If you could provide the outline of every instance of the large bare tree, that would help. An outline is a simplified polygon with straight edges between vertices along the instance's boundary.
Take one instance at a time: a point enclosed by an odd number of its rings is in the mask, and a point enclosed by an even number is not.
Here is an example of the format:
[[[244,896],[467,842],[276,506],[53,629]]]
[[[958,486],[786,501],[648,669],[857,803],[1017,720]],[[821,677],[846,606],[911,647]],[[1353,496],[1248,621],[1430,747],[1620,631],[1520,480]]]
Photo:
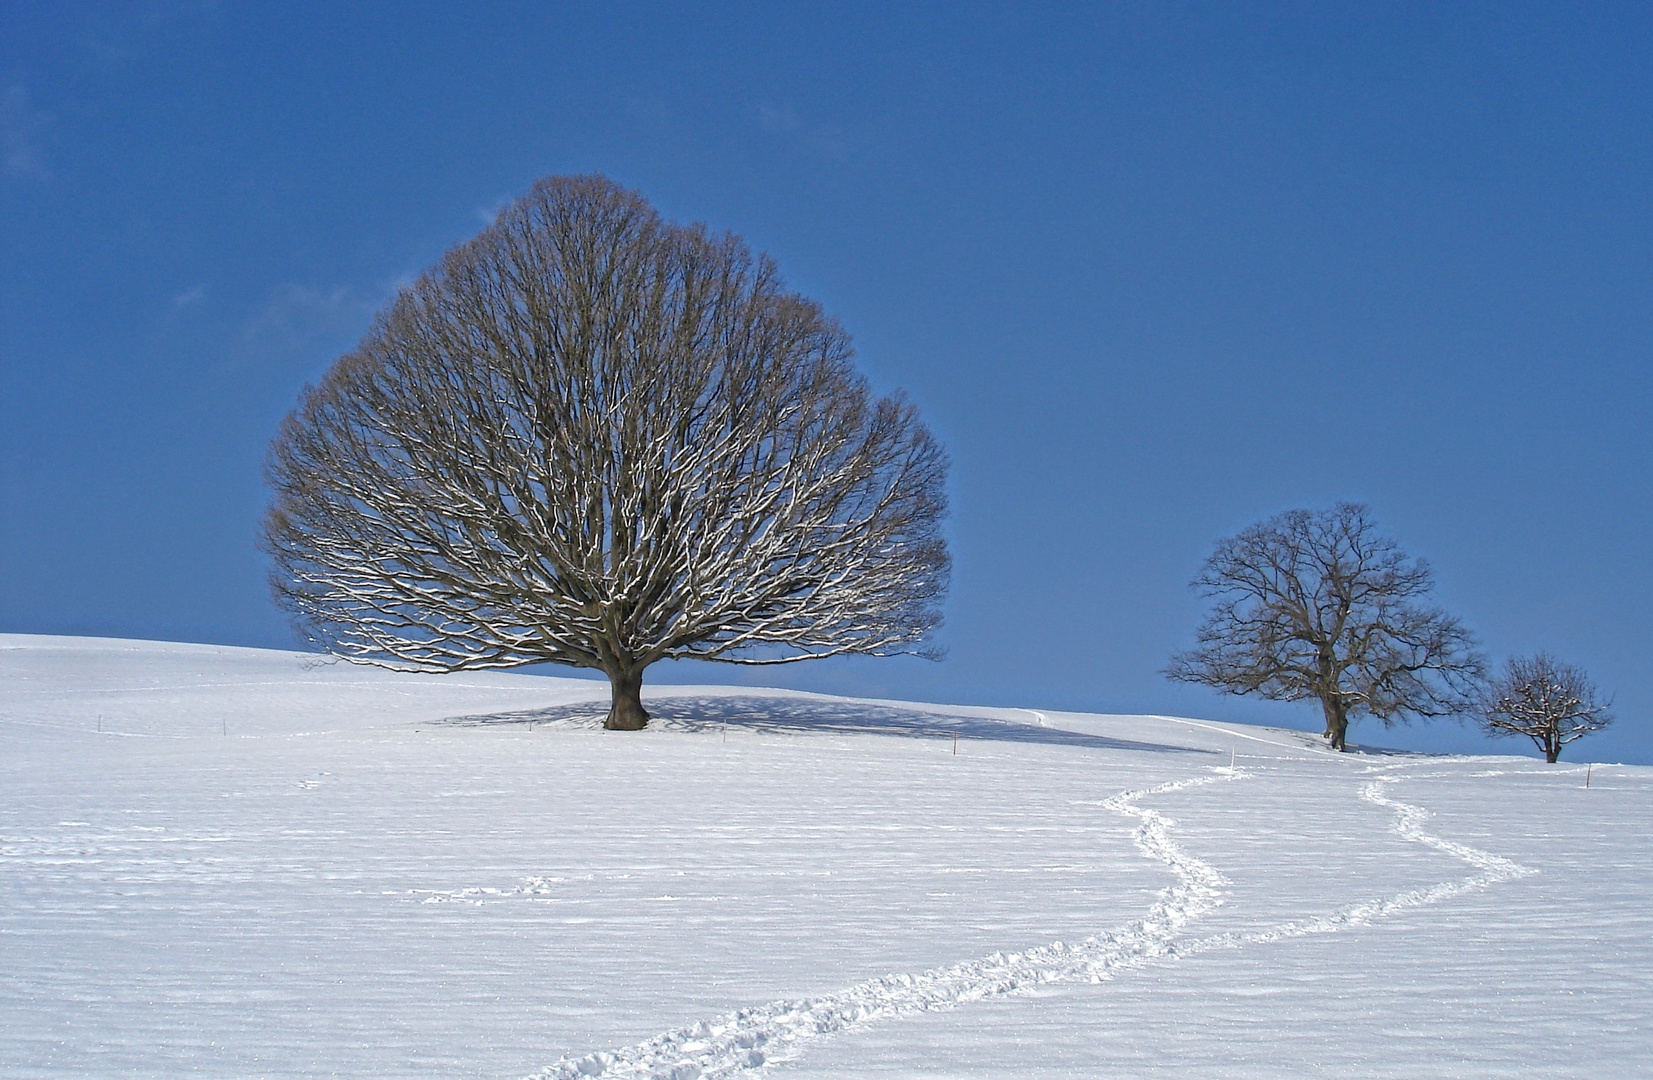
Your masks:
[[[1198,647],[1174,656],[1166,673],[1171,679],[1208,685],[1228,693],[1285,701],[1315,699],[1322,705],[1330,745],[1343,751],[1350,718],[1368,714],[1388,723],[1403,717],[1435,717],[1468,711],[1485,667],[1471,636],[1456,619],[1423,602],[1432,589],[1432,575],[1425,561],[1409,559],[1391,539],[1378,535],[1366,507],[1343,502],[1326,511],[1292,510],[1255,525],[1219,543],[1191,585],[1217,602],[1198,631]]]
[[[945,510],[946,455],[903,397],[875,398],[853,367],[849,337],[816,303],[784,288],[773,263],[736,237],[666,222],[641,196],[599,176],[547,178],[399,295],[355,350],[339,359],[280,426],[266,468],[275,495],[263,531],[276,595],[313,639],[348,659],[430,672],[550,662],[602,670],[612,683],[608,728],[638,729],[648,721],[639,696],[644,668],[666,657],[772,664],[843,654],[924,653],[948,581],[949,557],[938,527]]]
[[[1564,745],[1609,726],[1613,719],[1610,700],[1605,700],[1584,671],[1542,652],[1529,657],[1511,657],[1486,689],[1480,708],[1481,723],[1489,733],[1497,735],[1519,735],[1531,738],[1545,754],[1547,763],[1556,763]]]

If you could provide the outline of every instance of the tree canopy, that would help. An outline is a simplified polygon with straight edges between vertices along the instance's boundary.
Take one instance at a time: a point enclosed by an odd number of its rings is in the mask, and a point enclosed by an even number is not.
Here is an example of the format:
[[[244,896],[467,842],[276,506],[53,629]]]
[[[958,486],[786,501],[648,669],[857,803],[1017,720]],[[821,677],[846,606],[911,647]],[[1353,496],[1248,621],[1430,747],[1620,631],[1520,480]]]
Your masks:
[[[1610,725],[1614,719],[1610,700],[1603,698],[1594,683],[1582,669],[1542,652],[1528,657],[1510,657],[1501,672],[1488,684],[1481,702],[1480,717],[1483,726],[1490,734],[1526,736],[1534,741],[1550,763],[1555,763],[1565,745]]]
[[[1212,686],[1224,692],[1287,701],[1314,699],[1321,703],[1333,747],[1345,749],[1348,721],[1365,714],[1389,723],[1404,717],[1438,717],[1468,710],[1485,668],[1472,636],[1457,620],[1425,602],[1434,585],[1427,562],[1409,558],[1393,540],[1379,535],[1366,506],[1342,502],[1326,511],[1292,510],[1252,526],[1220,542],[1191,585],[1216,602],[1199,629],[1197,648],[1174,655],[1166,673],[1170,679]]]
[[[309,636],[345,658],[425,671],[502,667],[546,661],[605,671],[614,690],[609,727],[640,728],[648,718],[638,698],[643,668],[666,657],[769,665],[847,653],[921,652],[939,621],[950,561],[939,527],[945,511],[946,454],[902,396],[875,398],[853,366],[849,335],[813,301],[785,289],[774,264],[735,236],[667,222],[639,195],[598,176],[547,178],[397,296],[356,349],[338,360],[281,425],[266,466],[275,496],[264,523],[274,591]]]

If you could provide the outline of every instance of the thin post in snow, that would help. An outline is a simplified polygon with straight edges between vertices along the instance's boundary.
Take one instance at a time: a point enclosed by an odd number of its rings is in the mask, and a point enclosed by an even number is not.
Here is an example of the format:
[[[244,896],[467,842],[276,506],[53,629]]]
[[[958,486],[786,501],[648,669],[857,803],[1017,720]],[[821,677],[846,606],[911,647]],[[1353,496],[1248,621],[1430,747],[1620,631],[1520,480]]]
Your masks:
[[[958,751],[958,733],[955,729],[952,734],[953,736],[953,744],[952,751],[954,756],[956,756]]]
[[[1593,770],[1593,763],[1589,763],[1587,766],[1586,782],[1585,786],[1587,790],[1590,787],[1591,777]]]
[[[227,719],[221,719],[222,728],[222,732],[223,736],[227,737]]]

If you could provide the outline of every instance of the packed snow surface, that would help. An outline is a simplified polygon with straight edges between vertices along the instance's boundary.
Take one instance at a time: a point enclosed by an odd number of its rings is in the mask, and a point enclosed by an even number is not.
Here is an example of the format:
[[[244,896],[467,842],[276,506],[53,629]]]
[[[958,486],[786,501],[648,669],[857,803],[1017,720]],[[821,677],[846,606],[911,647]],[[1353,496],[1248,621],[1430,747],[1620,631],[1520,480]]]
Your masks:
[[[1305,734],[1168,717],[1083,715],[861,701],[768,690],[658,686],[644,699],[657,718],[645,733],[601,732],[605,685],[525,675],[409,676],[261,650],[17,635],[0,637],[0,1068],[5,1077],[1078,1077],[1624,1077],[1649,1075],[1653,1033],[1653,768],[1547,765],[1528,759],[1329,752]]]

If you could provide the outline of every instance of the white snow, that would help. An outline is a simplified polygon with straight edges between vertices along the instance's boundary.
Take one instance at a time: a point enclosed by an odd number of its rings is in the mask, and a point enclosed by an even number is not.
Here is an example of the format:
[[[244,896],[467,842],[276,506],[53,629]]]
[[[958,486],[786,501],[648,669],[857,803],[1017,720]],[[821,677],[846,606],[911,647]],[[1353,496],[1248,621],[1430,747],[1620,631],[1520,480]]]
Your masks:
[[[280,652],[11,634],[0,638],[0,1069],[4,1077],[640,1077],[1641,1076],[1653,1049],[1653,768],[1558,766],[1517,758],[1328,753],[1304,734],[1165,717],[1098,716],[860,701],[754,689],[656,687],[645,697],[658,719],[643,733],[600,732],[605,685],[525,675],[405,676]]]

